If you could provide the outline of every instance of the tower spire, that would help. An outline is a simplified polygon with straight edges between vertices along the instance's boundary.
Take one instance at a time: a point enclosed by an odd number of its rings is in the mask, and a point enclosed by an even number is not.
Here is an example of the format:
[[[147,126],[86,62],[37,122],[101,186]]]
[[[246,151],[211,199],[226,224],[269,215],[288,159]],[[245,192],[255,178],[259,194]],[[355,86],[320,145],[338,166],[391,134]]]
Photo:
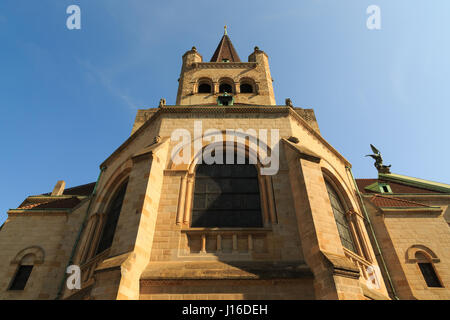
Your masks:
[[[241,62],[241,61],[227,33],[227,26],[224,26],[224,34],[217,48],[214,53],[213,57],[211,58],[210,62]]]

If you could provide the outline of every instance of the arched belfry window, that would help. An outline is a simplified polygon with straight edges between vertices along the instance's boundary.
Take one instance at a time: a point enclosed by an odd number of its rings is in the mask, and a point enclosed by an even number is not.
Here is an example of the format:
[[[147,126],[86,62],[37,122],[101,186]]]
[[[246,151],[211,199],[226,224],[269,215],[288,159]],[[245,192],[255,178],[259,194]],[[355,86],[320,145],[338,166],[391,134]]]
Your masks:
[[[240,86],[240,92],[243,93],[253,93],[253,86],[251,84],[247,83],[242,83]]]
[[[349,223],[347,219],[346,214],[345,208],[341,199],[339,195],[329,181],[325,180],[326,187],[331,204],[334,216],[337,226],[340,238],[343,246],[349,250],[353,251],[353,252],[357,253],[354,241],[349,227]]]
[[[221,83],[219,86],[219,93],[233,93],[233,89],[231,85],[227,83]]]
[[[203,83],[199,85],[198,93],[211,93],[211,85],[207,83]]]
[[[255,165],[249,164],[236,164],[236,154],[234,164],[225,164],[225,151],[223,164],[211,164],[213,165],[201,164],[196,167],[191,228],[192,227],[263,227],[263,221],[261,211],[261,207],[260,194],[257,169]]]
[[[211,93],[212,91],[212,86],[208,83],[202,82],[204,83],[200,83],[198,89],[198,93]]]
[[[115,196],[113,197],[106,214],[106,220],[103,226],[102,232],[97,249],[96,254],[98,254],[111,247],[113,240],[119,217],[122,208],[123,202],[125,195],[128,182],[124,182],[119,188],[116,192]]]

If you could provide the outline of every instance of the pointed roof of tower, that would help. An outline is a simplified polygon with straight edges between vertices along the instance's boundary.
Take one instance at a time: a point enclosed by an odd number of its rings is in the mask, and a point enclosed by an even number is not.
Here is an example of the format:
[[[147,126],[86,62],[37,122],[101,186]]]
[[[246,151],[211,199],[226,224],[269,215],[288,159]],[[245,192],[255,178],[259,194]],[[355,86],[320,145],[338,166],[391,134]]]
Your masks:
[[[230,62],[241,62],[241,61],[230,39],[227,34],[227,28],[225,25],[225,29],[224,34],[217,48],[214,53],[213,57],[211,58],[210,62],[221,62],[226,59]]]

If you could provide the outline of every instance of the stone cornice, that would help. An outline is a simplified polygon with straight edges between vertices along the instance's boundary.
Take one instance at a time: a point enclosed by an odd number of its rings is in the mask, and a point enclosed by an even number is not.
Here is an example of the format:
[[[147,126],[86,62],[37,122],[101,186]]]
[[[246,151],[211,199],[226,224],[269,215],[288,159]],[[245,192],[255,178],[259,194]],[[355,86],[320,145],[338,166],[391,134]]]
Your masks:
[[[31,215],[44,216],[66,216],[72,209],[73,208],[69,209],[11,209],[7,212],[9,216],[22,216],[27,215],[27,216]]]
[[[89,197],[87,196],[68,195],[52,196],[48,195],[36,195],[32,196],[29,196],[25,199],[36,199],[55,200],[59,200],[66,199],[77,198],[81,200],[82,200]]]
[[[144,283],[153,281],[176,280],[258,280],[281,279],[314,278],[311,269],[303,262],[280,262],[276,264],[269,262],[241,261],[242,262],[225,263],[220,261],[208,262],[201,261],[195,262],[192,261],[188,262],[169,261],[171,262],[150,262],[141,275],[140,283]]]
[[[100,167],[107,166],[107,163],[118,154],[136,138],[142,131],[159,118],[161,114],[166,113],[220,113],[224,114],[231,113],[280,113],[290,115],[304,127],[312,135],[319,141],[325,145],[329,150],[347,166],[351,168],[351,164],[335,149],[313,128],[291,107],[287,106],[272,105],[238,106],[226,106],[226,107],[214,105],[208,106],[184,105],[162,106],[138,129],[120,146],[100,165]]]
[[[333,147],[313,128],[308,124],[306,120],[301,117],[293,108],[289,107],[290,111],[290,115],[300,123],[318,140],[322,143],[336,156],[342,161],[343,161],[346,166],[350,168],[352,167],[349,161],[344,157]]]
[[[257,67],[258,63],[254,62],[196,62],[191,65],[191,68],[195,68],[208,69],[212,68],[219,69],[252,69]]]
[[[379,210],[384,214],[402,214],[406,213],[411,214],[421,214],[438,215],[442,213],[442,208],[438,207],[379,207]]]
[[[321,252],[330,267],[332,268],[333,274],[339,275],[356,279],[359,279],[360,275],[360,272],[358,267],[354,265],[351,261],[344,256],[334,254],[321,250]]]
[[[160,147],[167,141],[170,139],[167,137],[165,137],[159,142],[153,144],[143,149],[137,153],[131,156],[134,162],[147,158],[152,157],[155,151]]]
[[[298,144],[293,143],[288,140],[284,138],[280,139],[288,146],[296,152],[299,158],[303,159],[317,163],[319,163],[321,159],[320,157],[305,147],[297,145]]]

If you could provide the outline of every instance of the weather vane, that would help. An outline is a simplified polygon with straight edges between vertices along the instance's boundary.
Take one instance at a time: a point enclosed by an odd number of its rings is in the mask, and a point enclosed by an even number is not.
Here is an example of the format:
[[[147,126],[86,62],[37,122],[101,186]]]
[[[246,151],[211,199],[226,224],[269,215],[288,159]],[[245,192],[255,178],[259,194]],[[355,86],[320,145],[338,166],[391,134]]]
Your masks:
[[[391,165],[385,166],[387,165],[383,165],[383,160],[380,151],[375,147],[371,144],[370,143],[371,148],[374,153],[375,154],[367,155],[366,156],[366,157],[369,156],[376,160],[375,161],[374,165],[377,169],[379,173],[382,173],[387,174],[385,173],[390,173],[390,169]]]

